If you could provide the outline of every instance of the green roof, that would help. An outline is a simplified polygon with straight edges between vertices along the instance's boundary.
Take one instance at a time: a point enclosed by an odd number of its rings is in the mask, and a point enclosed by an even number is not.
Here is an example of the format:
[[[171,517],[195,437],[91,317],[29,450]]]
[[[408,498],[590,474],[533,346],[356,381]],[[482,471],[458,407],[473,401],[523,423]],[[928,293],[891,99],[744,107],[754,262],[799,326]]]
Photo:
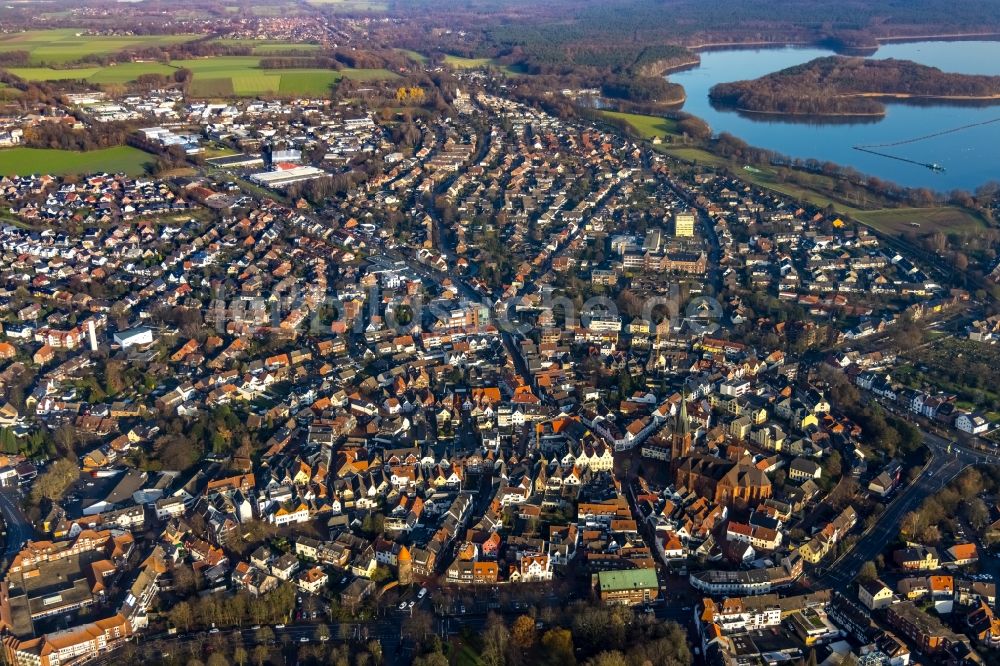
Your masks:
[[[637,569],[598,572],[598,587],[603,592],[610,592],[634,589],[653,588],[658,588],[658,580],[656,568],[642,568]]]

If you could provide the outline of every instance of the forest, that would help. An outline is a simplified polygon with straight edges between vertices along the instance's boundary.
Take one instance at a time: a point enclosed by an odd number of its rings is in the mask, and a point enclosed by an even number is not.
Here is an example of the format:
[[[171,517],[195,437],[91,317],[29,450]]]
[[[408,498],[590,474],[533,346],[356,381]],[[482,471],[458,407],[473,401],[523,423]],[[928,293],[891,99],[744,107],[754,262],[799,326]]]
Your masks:
[[[710,89],[712,103],[745,111],[765,113],[823,115],[882,115],[886,110],[879,97],[906,97],[960,100],[990,99],[1000,96],[1000,77],[949,73],[909,61],[892,59],[878,60],[837,56],[828,56],[751,80],[719,84]]]
[[[713,45],[740,44],[821,43],[851,50],[876,47],[879,39],[912,35],[987,34],[1000,32],[1000,4],[986,0],[953,3],[942,0],[874,0],[777,0],[767,3],[727,0],[706,3],[695,0],[620,0],[572,2],[568,0],[532,3],[521,0],[411,0],[394,0],[388,11],[408,20],[375,28],[377,32],[392,33],[409,42],[406,47],[478,57],[500,57],[507,64],[519,63],[532,73],[558,73],[565,70],[598,69],[622,73],[629,70],[651,75],[697,59],[696,48]],[[439,30],[444,19],[451,30]]]

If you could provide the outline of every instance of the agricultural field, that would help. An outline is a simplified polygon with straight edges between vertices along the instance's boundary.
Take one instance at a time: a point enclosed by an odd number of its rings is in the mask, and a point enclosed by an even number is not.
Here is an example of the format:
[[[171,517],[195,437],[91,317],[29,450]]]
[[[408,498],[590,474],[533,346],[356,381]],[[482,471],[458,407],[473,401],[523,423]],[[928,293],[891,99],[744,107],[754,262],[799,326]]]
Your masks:
[[[366,81],[394,78],[395,74],[383,69],[332,70],[315,68],[305,69],[263,69],[259,67],[261,58],[257,56],[231,56],[171,61],[169,65],[153,62],[136,62],[119,64],[107,67],[91,67],[68,69],[42,67],[8,68],[10,72],[26,80],[47,81],[81,79],[98,84],[121,84],[133,81],[142,74],[155,73],[170,76],[179,68],[190,69],[194,75],[189,91],[194,97],[215,97],[269,95],[326,95],[331,85],[343,77]]]
[[[644,139],[662,138],[670,134],[677,134],[677,122],[663,117],[602,110],[600,115],[626,122],[638,134]]]
[[[321,48],[319,44],[289,42],[265,40],[241,39],[219,39],[212,42],[228,46],[243,47],[249,47],[253,49],[252,54],[260,56],[279,56],[291,52],[317,51]]]
[[[193,35],[106,36],[93,36],[79,35],[76,29],[52,29],[0,35],[0,51],[28,51],[32,64],[48,64],[57,65],[73,62],[88,55],[105,55],[136,47],[169,45],[193,39]]]
[[[118,173],[123,172],[132,175],[141,175],[144,171],[145,165],[153,161],[153,157],[148,153],[131,147],[123,146],[84,152],[28,148],[15,148],[0,150],[0,175],[6,176],[15,175],[47,174],[54,175],[84,174],[100,172]]]

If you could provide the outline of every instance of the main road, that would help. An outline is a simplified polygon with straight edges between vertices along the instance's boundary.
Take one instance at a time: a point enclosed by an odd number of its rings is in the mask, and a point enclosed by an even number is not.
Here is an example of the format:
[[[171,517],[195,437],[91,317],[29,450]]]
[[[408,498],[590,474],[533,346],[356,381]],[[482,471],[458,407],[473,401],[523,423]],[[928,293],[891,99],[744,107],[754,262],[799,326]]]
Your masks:
[[[896,537],[906,514],[916,509],[926,497],[940,490],[968,467],[973,465],[1000,462],[999,457],[962,447],[929,432],[923,432],[924,442],[932,455],[915,480],[898,492],[875,523],[863,533],[852,549],[842,556],[813,581],[817,587],[830,587],[841,590],[848,588],[866,561],[874,560],[887,544]]]

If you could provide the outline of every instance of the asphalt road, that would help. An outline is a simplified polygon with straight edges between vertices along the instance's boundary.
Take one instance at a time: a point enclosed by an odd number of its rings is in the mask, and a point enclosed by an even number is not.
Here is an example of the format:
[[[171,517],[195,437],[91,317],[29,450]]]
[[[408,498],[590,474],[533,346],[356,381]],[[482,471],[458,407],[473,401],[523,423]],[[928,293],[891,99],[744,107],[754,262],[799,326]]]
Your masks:
[[[949,454],[947,440],[925,431],[924,440],[932,455],[929,461],[915,480],[897,493],[876,523],[864,533],[852,549],[812,581],[818,587],[830,587],[843,591],[848,588],[865,561],[874,560],[887,544],[895,539],[906,514],[916,509],[926,497],[938,491],[957,476],[966,468],[972,465],[998,462],[998,457],[953,445]]]
[[[34,535],[34,529],[20,507],[20,499],[15,491],[3,488],[0,492],[0,507],[6,527],[7,533],[6,547],[4,553],[4,558],[9,558],[19,552],[24,544]]]

